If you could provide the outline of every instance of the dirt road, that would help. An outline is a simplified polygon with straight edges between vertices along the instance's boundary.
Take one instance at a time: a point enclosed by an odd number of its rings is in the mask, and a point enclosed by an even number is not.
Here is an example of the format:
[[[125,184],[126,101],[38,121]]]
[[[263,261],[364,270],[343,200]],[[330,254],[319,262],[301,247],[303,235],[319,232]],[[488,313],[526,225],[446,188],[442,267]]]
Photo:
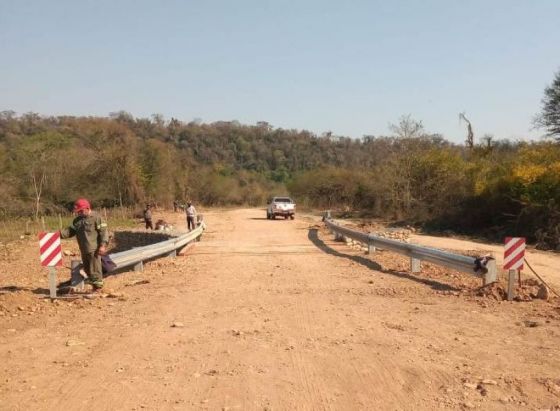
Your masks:
[[[47,284],[45,273],[36,267],[35,242],[23,246],[0,262],[0,410],[129,410],[152,409],[174,410],[197,409],[222,410],[430,410],[434,409],[535,410],[560,406],[560,307],[558,302],[507,303],[476,295],[477,280],[461,274],[447,272],[428,266],[418,277],[407,272],[407,260],[383,251],[371,257],[334,240],[313,220],[298,217],[295,221],[266,221],[264,209],[205,212],[208,229],[203,238],[185,257],[159,259],[146,265],[144,272],[122,274],[106,280],[115,297],[52,303],[42,298]],[[165,217],[179,219],[179,213]]]

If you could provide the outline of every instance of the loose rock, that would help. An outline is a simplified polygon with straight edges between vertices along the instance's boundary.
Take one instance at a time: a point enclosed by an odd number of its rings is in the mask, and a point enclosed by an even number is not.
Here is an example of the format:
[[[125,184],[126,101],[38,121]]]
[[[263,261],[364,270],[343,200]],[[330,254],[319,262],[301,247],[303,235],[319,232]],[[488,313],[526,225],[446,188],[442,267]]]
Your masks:
[[[540,299],[547,301],[549,301],[550,297],[550,293],[548,288],[546,285],[542,284],[541,284],[538,290],[537,294],[537,298]]]
[[[79,341],[81,340],[74,339],[70,339],[66,341],[66,346],[70,347],[73,346],[85,345],[85,342]]]

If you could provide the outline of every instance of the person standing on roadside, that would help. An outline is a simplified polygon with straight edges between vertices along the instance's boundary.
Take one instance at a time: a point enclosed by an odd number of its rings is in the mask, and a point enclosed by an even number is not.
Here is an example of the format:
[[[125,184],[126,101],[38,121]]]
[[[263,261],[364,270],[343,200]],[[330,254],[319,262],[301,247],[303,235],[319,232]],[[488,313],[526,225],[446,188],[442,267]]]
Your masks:
[[[145,224],[145,228],[148,229],[155,229],[153,228],[152,217],[151,206],[148,204],[146,204],[146,207],[143,214],[144,216]]]
[[[196,214],[196,210],[194,206],[193,206],[191,202],[188,202],[187,205],[186,211],[188,230],[190,231],[196,227],[195,222]]]
[[[87,199],[81,198],[75,201],[73,210],[77,215],[70,226],[60,231],[61,238],[68,238],[76,236],[79,247],[84,268],[89,280],[95,291],[100,291],[104,285],[103,281],[101,256],[105,255],[109,239],[107,229],[107,225],[98,214],[91,210],[91,205]]]

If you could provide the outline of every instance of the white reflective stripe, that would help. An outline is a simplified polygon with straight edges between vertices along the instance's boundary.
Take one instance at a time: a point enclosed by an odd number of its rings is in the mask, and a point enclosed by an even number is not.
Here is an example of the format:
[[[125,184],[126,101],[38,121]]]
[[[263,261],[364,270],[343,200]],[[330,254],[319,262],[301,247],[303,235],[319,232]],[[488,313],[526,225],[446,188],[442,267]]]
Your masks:
[[[520,246],[511,253],[508,257],[504,259],[504,265],[507,265],[510,261],[515,260],[517,256],[521,253],[524,253],[525,249],[525,245],[521,245],[523,246]],[[523,259],[520,260],[523,261]]]
[[[522,267],[524,262],[524,259],[521,259],[509,267],[510,270],[513,270],[518,269]]]
[[[41,262],[42,262],[49,258],[53,252],[55,250],[61,246],[60,241],[58,240],[53,242],[50,247],[41,254]],[[60,252],[59,255],[61,254]]]
[[[505,248],[506,250],[511,247],[517,242],[522,238],[517,237],[513,237],[505,244]]]
[[[54,232],[56,233],[47,233],[40,239],[39,244],[40,248],[42,248],[44,244],[45,244],[50,241],[50,239],[54,236],[58,235],[58,233]],[[60,243],[60,239],[59,239],[54,243],[58,242],[59,245]]]
[[[51,260],[47,266],[55,266],[61,261],[62,257],[61,253],[59,254]]]

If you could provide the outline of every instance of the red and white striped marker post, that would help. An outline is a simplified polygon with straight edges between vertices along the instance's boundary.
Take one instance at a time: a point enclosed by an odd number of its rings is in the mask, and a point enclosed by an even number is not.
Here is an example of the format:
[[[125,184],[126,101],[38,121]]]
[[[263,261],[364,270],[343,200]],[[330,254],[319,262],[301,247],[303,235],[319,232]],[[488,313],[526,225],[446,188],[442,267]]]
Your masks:
[[[60,234],[59,232],[49,233],[43,232],[39,234],[40,261],[42,266],[49,267],[49,282],[50,298],[57,298],[56,291],[56,268],[54,267],[62,266],[62,254]]]
[[[505,237],[505,243],[504,260],[503,269],[508,271],[508,301],[512,300],[514,296],[514,290],[515,274],[519,272],[523,267],[525,250],[526,246],[525,238],[521,237]]]

